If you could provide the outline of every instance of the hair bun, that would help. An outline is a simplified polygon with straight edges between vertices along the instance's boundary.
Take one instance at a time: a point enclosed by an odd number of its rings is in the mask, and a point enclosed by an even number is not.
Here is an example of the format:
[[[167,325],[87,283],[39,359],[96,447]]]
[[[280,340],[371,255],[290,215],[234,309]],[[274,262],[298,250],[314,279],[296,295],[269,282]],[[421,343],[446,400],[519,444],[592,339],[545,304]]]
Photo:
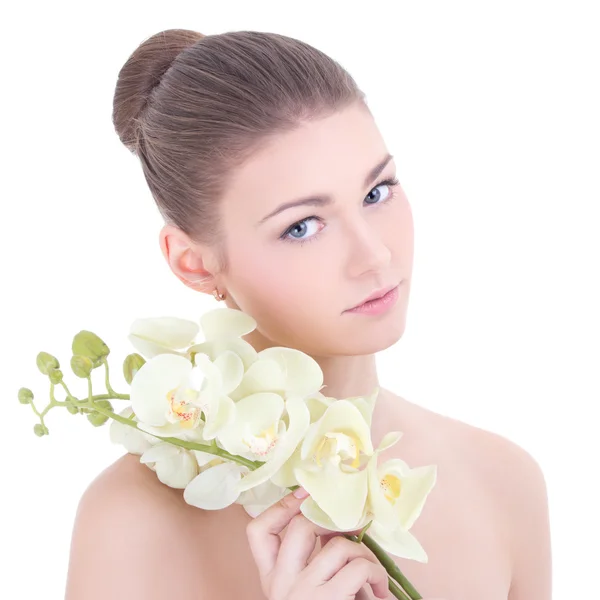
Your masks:
[[[119,72],[113,102],[112,121],[119,138],[132,152],[136,152],[140,119],[152,92],[160,82],[163,75],[170,67],[178,55],[187,48],[192,46],[205,36],[199,32],[183,29],[168,29],[153,35],[142,42],[129,57]]]

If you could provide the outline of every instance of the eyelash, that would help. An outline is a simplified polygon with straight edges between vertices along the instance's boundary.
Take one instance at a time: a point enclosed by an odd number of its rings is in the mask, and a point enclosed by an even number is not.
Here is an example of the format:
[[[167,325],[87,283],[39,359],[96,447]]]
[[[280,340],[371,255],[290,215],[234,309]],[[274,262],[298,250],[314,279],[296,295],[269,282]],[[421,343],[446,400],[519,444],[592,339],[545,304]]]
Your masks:
[[[319,232],[305,239],[291,238],[287,237],[290,232],[298,225],[310,220],[314,219],[318,221],[322,221],[321,218],[313,215],[305,218],[292,224],[279,238],[283,241],[293,243],[301,246],[305,244],[313,241],[320,236],[321,232]],[[400,181],[396,178],[388,178],[379,182],[373,187],[371,191],[376,188],[385,185],[389,186],[391,189],[389,196],[381,202],[370,206],[378,206],[386,203],[392,200],[395,196],[394,188]]]

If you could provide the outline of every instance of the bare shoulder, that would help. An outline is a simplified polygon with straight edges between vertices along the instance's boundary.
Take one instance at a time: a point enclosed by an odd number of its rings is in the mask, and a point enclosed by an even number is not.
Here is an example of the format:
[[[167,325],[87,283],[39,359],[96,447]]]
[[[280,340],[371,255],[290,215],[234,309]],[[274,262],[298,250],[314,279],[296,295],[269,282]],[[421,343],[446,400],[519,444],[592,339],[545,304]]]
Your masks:
[[[508,600],[528,600],[532,598],[548,600],[552,597],[552,557],[548,494],[546,478],[538,461],[527,449],[503,435],[423,409],[428,413],[425,418],[439,431],[445,432],[441,437],[450,447],[454,458],[460,457],[470,470],[481,491],[488,497],[498,519],[506,528],[511,564],[511,585]]]
[[[72,538],[67,581],[66,600],[110,598],[114,600],[156,599],[174,596],[183,599],[201,599],[198,589],[198,571],[202,561],[202,545],[198,541],[204,512],[183,502],[182,490],[175,490],[161,483],[154,472],[139,462],[139,456],[126,454],[98,475],[82,495],[76,515]]]

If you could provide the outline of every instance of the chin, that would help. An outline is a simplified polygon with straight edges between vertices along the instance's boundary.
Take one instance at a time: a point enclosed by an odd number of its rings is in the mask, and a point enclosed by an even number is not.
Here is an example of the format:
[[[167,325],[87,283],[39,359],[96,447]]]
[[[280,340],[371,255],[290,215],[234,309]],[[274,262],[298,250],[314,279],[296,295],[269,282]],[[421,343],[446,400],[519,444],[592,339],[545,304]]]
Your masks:
[[[401,339],[404,333],[406,321],[403,315],[394,319],[383,320],[378,323],[373,323],[369,324],[367,320],[358,327],[351,331],[346,328],[345,332],[335,337],[338,341],[336,351],[332,354],[361,355],[365,355],[377,353],[391,347]]]

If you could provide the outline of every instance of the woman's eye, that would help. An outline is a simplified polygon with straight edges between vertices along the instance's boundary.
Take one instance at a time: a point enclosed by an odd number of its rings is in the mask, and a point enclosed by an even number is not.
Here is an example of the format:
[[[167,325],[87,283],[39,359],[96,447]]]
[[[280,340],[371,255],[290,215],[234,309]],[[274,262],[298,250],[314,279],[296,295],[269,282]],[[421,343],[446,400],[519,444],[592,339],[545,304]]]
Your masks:
[[[309,223],[323,220],[316,216],[311,216],[295,223],[284,232],[281,237],[282,240],[301,244],[316,239],[320,232],[314,234],[306,237],[306,232],[311,229],[306,225]],[[392,188],[399,183],[397,178],[383,180],[373,188],[365,198],[366,204],[373,205],[382,204],[392,199],[394,195]],[[382,194],[377,190],[382,187],[388,187],[388,192],[382,198]]]
[[[386,201],[392,193],[391,186],[393,185],[389,182],[382,182],[375,187],[369,193],[365,199],[373,200],[373,202],[368,202],[371,204],[375,204],[381,197],[381,192],[374,193],[381,187],[388,187],[388,194],[383,201]]]

